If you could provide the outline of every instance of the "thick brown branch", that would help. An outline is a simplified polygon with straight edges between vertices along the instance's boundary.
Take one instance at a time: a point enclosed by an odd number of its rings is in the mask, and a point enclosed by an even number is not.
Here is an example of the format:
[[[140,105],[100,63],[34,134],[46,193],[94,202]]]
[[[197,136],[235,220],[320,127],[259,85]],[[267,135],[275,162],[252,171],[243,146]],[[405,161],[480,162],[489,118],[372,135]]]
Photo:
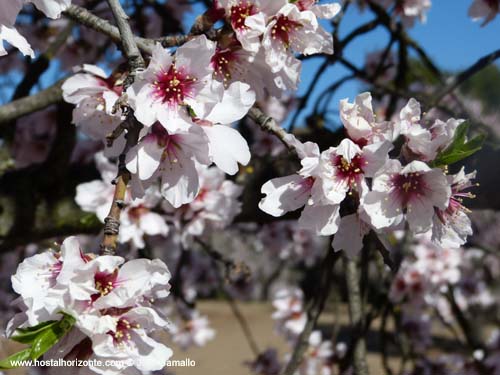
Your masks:
[[[248,116],[260,126],[263,130],[268,132],[276,136],[286,147],[291,153],[296,153],[295,147],[287,138],[288,133],[271,117],[267,116],[256,106],[254,106],[248,111]]]
[[[368,375],[369,372],[366,360],[366,344],[363,333],[361,335],[363,324],[363,312],[360,288],[360,281],[356,262],[353,260],[345,258],[345,265],[346,279],[349,308],[349,313],[351,321],[351,324],[354,330],[354,336],[353,345],[355,345],[353,352],[353,358],[354,374],[359,375]]]
[[[65,79],[62,79],[50,87],[35,94],[11,102],[0,107],[0,125],[3,125],[11,121],[28,114],[42,109],[62,101],[62,92],[61,87]]]

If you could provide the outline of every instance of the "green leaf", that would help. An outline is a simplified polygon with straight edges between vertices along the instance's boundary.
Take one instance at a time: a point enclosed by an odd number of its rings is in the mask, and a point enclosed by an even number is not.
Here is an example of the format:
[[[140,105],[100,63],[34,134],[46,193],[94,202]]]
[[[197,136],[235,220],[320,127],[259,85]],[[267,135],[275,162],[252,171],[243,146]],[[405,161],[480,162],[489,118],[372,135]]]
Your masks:
[[[60,321],[56,322],[56,324],[49,326],[38,335],[33,341],[30,354],[31,359],[37,359],[45,353],[60,340],[63,336],[69,332],[75,323],[76,320],[71,316],[67,314],[63,313],[63,317]]]
[[[10,338],[17,342],[28,344],[32,343],[39,334],[48,329],[52,326],[58,323],[58,321],[48,321],[39,324],[35,326],[26,328],[18,328],[15,335]]]
[[[470,125],[468,122],[464,122],[457,127],[453,141],[445,150],[441,151],[433,162],[431,166],[443,166],[453,164],[470,156],[480,150],[485,139],[485,135],[483,134],[477,136],[470,140],[467,140],[467,135]]]
[[[28,348],[14,354],[3,360],[0,360],[0,370],[11,369],[18,367],[20,367],[20,365],[14,365],[13,362],[20,361],[25,361],[30,359],[31,348]]]

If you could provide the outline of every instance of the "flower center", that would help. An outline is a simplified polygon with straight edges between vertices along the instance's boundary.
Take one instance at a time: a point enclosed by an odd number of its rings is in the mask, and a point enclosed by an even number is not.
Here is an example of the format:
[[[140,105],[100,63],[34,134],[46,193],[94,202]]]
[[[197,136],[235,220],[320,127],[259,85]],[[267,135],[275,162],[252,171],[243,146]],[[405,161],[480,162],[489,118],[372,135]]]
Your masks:
[[[365,163],[364,159],[360,155],[356,155],[349,163],[343,156],[337,155],[332,162],[335,167],[337,172],[336,176],[345,181],[351,187],[355,186],[363,175],[364,174],[363,167]]]
[[[291,38],[294,31],[297,31],[302,25],[298,22],[292,20],[286,16],[282,15],[277,16],[275,25],[271,29],[272,38],[275,40],[279,40],[287,47],[289,47]]]
[[[213,66],[215,76],[220,79],[226,82],[231,78],[231,73],[232,63],[238,60],[237,54],[233,49],[229,48],[222,49],[218,47],[214,55],[211,60],[212,68]]]
[[[135,328],[137,329],[140,328],[140,325],[131,322],[124,318],[120,318],[117,323],[115,332],[111,331],[107,332],[113,337],[113,341],[115,345],[122,346],[126,344],[127,342],[131,340],[131,336],[130,331]]]
[[[395,190],[397,197],[403,205],[407,205],[412,199],[420,197],[422,195],[426,188],[425,182],[422,174],[418,173],[410,173],[405,175],[397,174],[392,177],[392,185]]]
[[[184,69],[177,69],[173,63],[168,70],[169,71],[161,70],[157,75],[153,85],[153,94],[155,99],[174,107],[183,103],[186,98],[194,98],[194,88],[197,78],[192,77],[185,72]]]
[[[110,293],[115,287],[117,283],[117,278],[118,270],[116,270],[112,273],[102,272],[97,272],[94,277],[95,283],[95,287],[99,292],[91,296],[92,301],[96,300],[100,297],[104,296]]]
[[[246,18],[257,13],[256,7],[252,4],[249,4],[244,0],[237,3],[237,5],[232,6],[230,12],[230,21],[232,26],[235,31],[242,31],[248,29],[245,23]]]

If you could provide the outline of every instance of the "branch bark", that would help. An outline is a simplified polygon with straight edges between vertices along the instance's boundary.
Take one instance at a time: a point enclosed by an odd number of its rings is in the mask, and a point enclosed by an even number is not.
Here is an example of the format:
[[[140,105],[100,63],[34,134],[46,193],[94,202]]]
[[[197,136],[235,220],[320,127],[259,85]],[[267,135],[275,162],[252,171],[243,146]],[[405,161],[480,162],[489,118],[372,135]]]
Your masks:
[[[368,366],[366,360],[366,343],[363,333],[363,312],[360,285],[360,280],[356,263],[354,260],[345,258],[344,260],[345,264],[346,280],[348,297],[349,311],[351,322],[353,329],[353,345],[355,345],[353,353],[353,357],[354,375],[369,375]]]

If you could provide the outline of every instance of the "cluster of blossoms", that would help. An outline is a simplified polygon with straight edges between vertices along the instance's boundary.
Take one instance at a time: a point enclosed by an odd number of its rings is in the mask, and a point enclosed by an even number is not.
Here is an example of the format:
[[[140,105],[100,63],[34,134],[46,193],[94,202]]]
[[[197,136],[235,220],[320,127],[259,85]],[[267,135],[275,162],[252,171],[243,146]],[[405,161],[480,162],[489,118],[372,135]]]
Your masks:
[[[48,17],[55,19],[60,17],[61,12],[67,8],[72,0],[3,0],[0,6],[0,56],[8,54],[3,45],[4,40],[21,51],[25,55],[35,57],[34,52],[26,39],[18,32],[14,26],[16,18],[24,5],[28,3],[32,3]]]
[[[71,330],[45,354],[45,358],[63,358],[71,353],[79,358],[96,359],[101,360],[103,364],[108,360],[116,360],[116,366],[90,367],[91,371],[100,374],[131,374],[139,371],[153,371],[162,369],[173,353],[168,347],[156,341],[151,335],[154,331],[165,330],[170,323],[160,315],[154,305],[155,300],[168,297],[170,288],[170,273],[166,265],[158,260],[137,259],[126,262],[124,258],[117,256],[97,256],[91,253],[84,253],[75,237],[69,237],[62,244],[60,251],[49,250],[25,259],[19,266],[17,271],[12,277],[12,287],[21,297],[15,302],[22,312],[16,315],[9,324],[6,334],[15,336],[19,329],[33,327],[46,322],[60,320],[63,314],[72,316],[75,322]],[[127,362],[130,367],[120,368],[119,363],[126,360],[132,360]]]
[[[277,291],[273,301],[273,305],[276,310],[271,317],[276,320],[278,333],[284,337],[290,345],[293,348],[299,336],[304,329],[307,321],[307,317],[304,308],[304,297],[302,291],[297,288],[282,288]],[[344,357],[347,348],[345,343],[338,343],[334,349],[331,340],[323,340],[321,331],[315,330],[310,335],[307,342],[308,346],[300,366],[296,373],[300,375],[318,375],[316,374],[328,375],[333,374],[332,366]],[[275,375],[282,366],[275,350],[269,348],[257,358],[255,362],[250,363],[250,367],[255,374],[264,375]],[[290,356],[286,355],[285,362],[289,360]]]
[[[423,121],[419,103],[413,99],[401,110],[398,121],[378,121],[373,112],[370,93],[363,93],[358,96],[353,104],[344,99],[340,105],[340,116],[348,138],[341,141],[339,145],[320,152],[318,145],[307,141],[305,145],[289,135],[289,142],[295,146],[303,168],[294,175],[273,179],[262,186],[262,193],[266,195],[260,203],[260,209],[274,216],[281,216],[304,206],[299,222],[301,227],[313,230],[319,235],[328,236],[336,234],[331,246],[337,251],[344,250],[348,256],[355,256],[362,247],[363,238],[371,229],[383,238],[385,233],[403,227],[406,222],[410,231],[416,234],[431,231],[435,243],[461,246],[472,232],[467,210],[462,204],[462,198],[471,196],[465,189],[469,188],[474,174],[466,174],[462,171],[455,175],[446,175],[446,169],[433,167],[433,162],[439,154],[449,146],[454,138],[456,129],[463,121],[451,119],[446,122],[438,120],[428,127]],[[397,158],[391,158],[389,153],[394,147],[394,141],[402,138],[404,142]]]
[[[198,165],[214,164],[225,173],[234,174],[238,172],[238,164],[246,165],[251,158],[247,142],[231,124],[242,119],[258,99],[264,99],[269,96],[280,97],[284,91],[296,88],[300,70],[300,62],[293,54],[333,53],[333,38],[318,24],[317,17],[332,18],[339,10],[339,4],[316,5],[314,1],[301,1],[290,3],[281,1],[226,1],[215,2],[216,14],[226,19],[234,30],[218,42],[209,41],[204,35],[195,37],[171,53],[158,45],[154,47],[148,67],[137,75],[134,84],[125,92],[137,120],[144,126],[138,144],[127,154],[126,167],[133,174],[132,197],[142,197],[149,186],[160,180],[160,194],[175,208],[192,202],[200,192],[200,177]],[[118,104],[123,90],[119,73],[108,76],[97,66],[84,65],[77,74],[67,80],[62,87],[65,100],[76,105],[72,120],[86,134],[94,139],[103,140],[124,120]],[[105,154],[116,156],[124,143],[123,136]],[[262,77],[264,73],[271,76]]]
[[[238,199],[242,191],[242,187],[227,179],[224,173],[217,168],[196,164],[196,170],[200,178],[200,188],[196,197],[193,201],[178,208],[174,207],[162,199],[158,185],[153,184],[146,189],[141,197],[133,197],[133,185],[127,191],[124,208],[121,212],[120,221],[121,228],[118,239],[120,243],[130,243],[136,248],[145,248],[145,236],[171,236],[175,242],[189,246],[193,237],[201,237],[212,231],[223,229],[228,226],[241,211],[241,204]],[[101,179],[83,183],[77,186],[75,199],[77,203],[84,211],[94,213],[103,224],[113,202],[114,188],[112,182],[118,173],[116,165],[110,163],[102,153],[97,153],[95,157],[96,165],[101,174]]]
[[[391,285],[389,296],[390,300],[401,307],[401,327],[407,335],[412,344],[414,352],[420,357],[426,358],[426,352],[432,345],[433,330],[442,323],[449,326],[453,325],[455,319],[450,302],[450,295],[463,313],[471,312],[478,308],[487,309],[498,303],[493,295],[484,282],[485,271],[481,265],[484,261],[485,255],[483,251],[478,249],[448,248],[442,248],[435,245],[428,236],[417,236],[417,242],[409,246],[409,255],[405,259]],[[500,369],[500,364],[494,359],[496,348],[485,357],[484,352],[474,354],[476,363],[467,363],[468,359],[457,354],[452,358],[442,357],[442,370],[438,373],[451,374],[456,370],[457,363],[461,364],[462,368],[469,367],[469,374],[478,374],[482,372],[476,364],[481,363],[494,373]],[[417,367],[431,367],[436,364],[422,359]]]

